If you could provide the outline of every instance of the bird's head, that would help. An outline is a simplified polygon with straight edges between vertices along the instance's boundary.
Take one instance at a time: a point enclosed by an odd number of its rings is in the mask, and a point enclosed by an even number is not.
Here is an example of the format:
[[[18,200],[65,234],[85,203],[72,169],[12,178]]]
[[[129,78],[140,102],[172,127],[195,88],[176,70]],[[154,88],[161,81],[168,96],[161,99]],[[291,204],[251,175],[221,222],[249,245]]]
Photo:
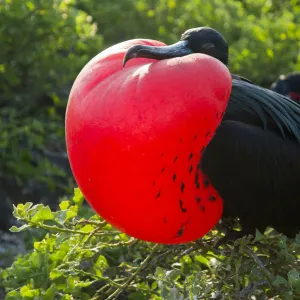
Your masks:
[[[282,75],[271,85],[271,89],[276,92],[290,98],[291,99],[295,101],[300,102],[300,72],[293,72],[295,73],[290,73],[286,75]]]
[[[158,46],[136,45],[128,49],[124,57],[123,64],[124,67],[127,61],[133,58],[150,58],[159,60],[172,58],[185,56],[194,53],[201,53],[206,54],[213,57],[217,59],[227,66],[228,62],[228,45],[226,41],[222,35],[217,31],[211,28],[207,27],[200,27],[196,28],[193,28],[186,31],[182,34],[180,41],[172,45],[166,46]]]

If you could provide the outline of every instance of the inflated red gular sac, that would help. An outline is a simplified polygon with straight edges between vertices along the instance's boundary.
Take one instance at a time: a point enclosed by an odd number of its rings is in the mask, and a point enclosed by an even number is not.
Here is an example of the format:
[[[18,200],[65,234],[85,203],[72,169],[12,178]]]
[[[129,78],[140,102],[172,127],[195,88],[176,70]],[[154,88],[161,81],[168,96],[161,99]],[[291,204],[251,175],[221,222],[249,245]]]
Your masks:
[[[124,42],[107,49],[95,57],[85,66],[76,79],[70,93],[66,116],[66,136],[67,148],[71,166],[74,176],[87,201],[98,214],[119,230],[131,236],[147,241],[168,244],[184,243],[200,238],[214,227],[222,215],[223,203],[221,198],[198,167],[201,160],[201,155],[221,121],[231,92],[231,76],[227,68],[218,60],[203,54],[193,54],[180,58],[175,58],[158,61],[151,59],[140,58],[130,60],[123,70],[122,63],[125,52],[132,46],[137,44],[159,46],[166,45],[158,41],[145,39],[137,39]]]

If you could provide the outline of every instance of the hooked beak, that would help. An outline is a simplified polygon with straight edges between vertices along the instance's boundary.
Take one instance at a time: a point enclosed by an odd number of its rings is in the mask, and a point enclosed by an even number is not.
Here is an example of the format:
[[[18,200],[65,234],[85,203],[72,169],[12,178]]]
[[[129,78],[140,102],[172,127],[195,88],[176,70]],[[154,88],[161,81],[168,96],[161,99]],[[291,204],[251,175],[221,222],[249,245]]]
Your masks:
[[[180,41],[172,45],[166,46],[157,46],[137,45],[133,46],[127,50],[123,60],[123,68],[124,68],[126,64],[130,59],[135,58],[150,58],[160,60],[172,58],[185,56],[191,54],[192,50],[188,47],[188,42],[186,41]]]

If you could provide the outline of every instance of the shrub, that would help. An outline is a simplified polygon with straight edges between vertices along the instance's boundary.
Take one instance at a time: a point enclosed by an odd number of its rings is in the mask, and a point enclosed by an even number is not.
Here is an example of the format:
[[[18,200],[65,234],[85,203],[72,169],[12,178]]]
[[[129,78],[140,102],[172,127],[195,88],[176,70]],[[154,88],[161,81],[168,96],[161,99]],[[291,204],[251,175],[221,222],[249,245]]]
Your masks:
[[[254,240],[247,237],[236,241],[233,245],[226,244],[216,251],[213,244],[220,239],[221,234],[214,230],[202,239],[183,245],[171,245],[167,246],[148,243],[135,239],[118,232],[98,216],[93,214],[82,205],[83,197],[77,188],[73,199],[62,201],[57,211],[51,211],[49,207],[30,203],[20,204],[14,209],[14,216],[23,223],[18,227],[11,227],[13,232],[30,230],[45,231],[44,238],[35,241],[33,250],[25,255],[20,255],[11,266],[1,271],[1,281],[7,292],[6,299],[131,299],[248,299],[252,294],[261,299],[298,299],[300,295],[299,259],[300,251],[300,235],[290,242],[283,236],[270,232],[263,236],[258,231]]]
[[[65,173],[68,168],[68,159],[64,160],[64,166],[55,162],[55,154],[60,155],[65,152],[64,133],[64,113],[70,87],[80,69],[102,46],[102,37],[96,34],[97,26],[87,14],[73,7],[73,1],[67,0],[52,0],[47,1],[31,0],[27,1],[17,0],[0,0],[0,7],[0,112],[0,183],[2,190],[5,190],[14,201],[20,201],[19,196],[12,193],[20,186],[19,190],[30,189],[29,187],[38,183],[46,184],[50,187],[50,191],[57,189],[62,193],[69,191],[69,179],[65,178]],[[35,193],[34,187],[31,195]],[[46,196],[48,190],[44,190]]]
[[[207,26],[215,28],[224,35],[230,47],[230,68],[232,72],[239,74],[252,80],[258,84],[268,87],[279,75],[300,69],[300,29],[298,25],[300,21],[299,0],[273,1],[258,0],[254,1],[248,0],[239,1],[235,0],[185,0],[181,1],[171,0],[148,1],[144,0],[125,0],[113,4],[108,0],[99,2],[86,0],[77,0],[78,5],[94,17],[104,38],[104,42],[109,45],[128,39],[139,37],[159,39],[167,43],[177,42],[184,31],[190,28],[202,26]]]

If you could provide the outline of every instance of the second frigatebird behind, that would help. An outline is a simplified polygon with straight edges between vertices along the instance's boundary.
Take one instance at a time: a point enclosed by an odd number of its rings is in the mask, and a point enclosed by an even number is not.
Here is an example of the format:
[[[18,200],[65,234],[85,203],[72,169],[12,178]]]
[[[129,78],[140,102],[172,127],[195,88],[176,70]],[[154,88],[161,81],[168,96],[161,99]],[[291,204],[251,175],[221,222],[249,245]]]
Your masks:
[[[294,72],[286,75],[282,75],[271,85],[271,89],[276,92],[280,94],[284,95],[295,101],[300,102],[300,72]]]
[[[206,148],[199,166],[209,179],[205,184],[212,184],[223,198],[224,202],[223,219],[239,217],[242,231],[235,234],[235,239],[245,234],[254,234],[257,227],[263,233],[268,225],[292,238],[299,232],[300,226],[299,216],[300,202],[300,105],[284,96],[270,90],[262,88],[239,76],[232,74],[232,91],[225,115],[210,144]],[[124,66],[129,59],[141,57],[151,58],[159,60],[188,55],[195,53],[203,53],[214,57],[228,66],[228,44],[222,35],[214,29],[206,27],[188,29],[176,44],[156,47],[141,45],[134,46],[128,50],[124,58]]]

